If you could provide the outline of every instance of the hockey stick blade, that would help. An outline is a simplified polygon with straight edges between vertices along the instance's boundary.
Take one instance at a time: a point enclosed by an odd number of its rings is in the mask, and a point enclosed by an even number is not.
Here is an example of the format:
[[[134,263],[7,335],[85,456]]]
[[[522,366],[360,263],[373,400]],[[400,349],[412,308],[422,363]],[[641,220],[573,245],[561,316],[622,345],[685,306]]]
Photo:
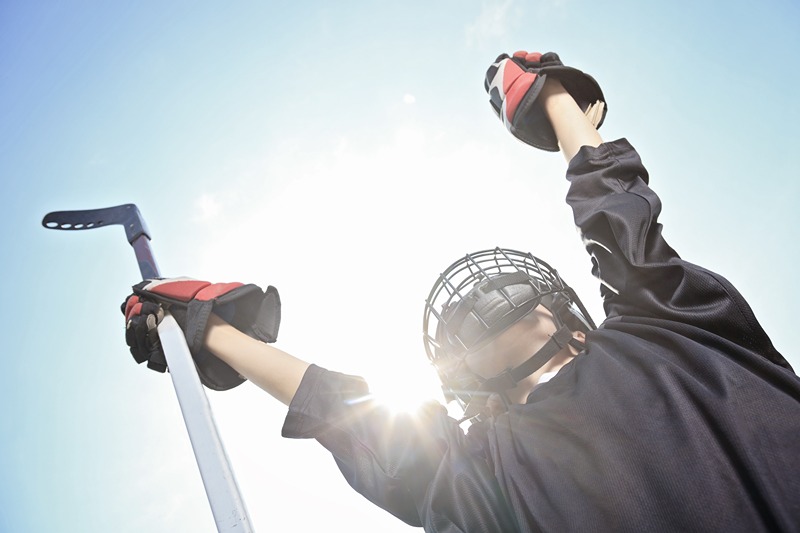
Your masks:
[[[150,235],[139,210],[135,204],[124,204],[108,208],[85,210],[59,211],[49,213],[42,219],[42,225],[48,229],[71,230],[83,230],[92,229],[109,225],[120,225],[124,226],[129,243],[133,243],[135,239],[144,234],[149,239]]]
[[[98,209],[49,212],[42,220],[42,224],[45,228],[61,230],[87,230],[112,225],[120,225],[124,227],[128,241],[133,248],[138,262],[141,275],[143,279],[150,279],[160,277],[159,271],[149,245],[150,235],[141,213],[135,204],[124,204],[116,206]]]

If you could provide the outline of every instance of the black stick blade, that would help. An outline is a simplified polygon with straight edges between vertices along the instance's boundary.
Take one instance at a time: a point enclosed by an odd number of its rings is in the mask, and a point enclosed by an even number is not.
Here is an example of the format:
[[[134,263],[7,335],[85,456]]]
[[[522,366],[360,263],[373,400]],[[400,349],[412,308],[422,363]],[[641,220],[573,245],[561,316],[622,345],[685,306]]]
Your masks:
[[[135,204],[125,204],[107,208],[84,210],[58,211],[49,213],[42,219],[42,224],[45,228],[63,230],[82,230],[93,229],[109,225],[120,225],[124,226],[129,243],[133,243],[139,236],[144,235],[149,239],[150,234],[138,209]]]

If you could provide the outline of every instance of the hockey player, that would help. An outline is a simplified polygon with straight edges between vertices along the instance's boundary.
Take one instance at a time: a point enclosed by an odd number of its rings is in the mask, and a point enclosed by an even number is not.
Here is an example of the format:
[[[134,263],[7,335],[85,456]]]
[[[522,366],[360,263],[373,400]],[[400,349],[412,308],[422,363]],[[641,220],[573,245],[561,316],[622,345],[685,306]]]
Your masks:
[[[362,379],[325,370],[264,343],[276,338],[280,307],[275,290],[177,280],[148,281],[136,286],[125,307],[130,349],[138,361],[163,370],[163,359],[152,331],[161,305],[168,305],[186,330],[203,382],[214,389],[231,388],[247,378],[290,407],[282,435],[293,438],[314,438],[330,450],[347,481],[365,497],[410,524],[437,532],[476,531],[800,531],[800,380],[768,338],[739,292],[724,277],[682,260],[664,240],[657,220],[661,206],[637,153],[625,139],[604,143],[597,132],[605,117],[604,96],[591,76],[562,65],[557,55],[520,53],[500,56],[487,73],[486,85],[493,107],[511,133],[524,142],[545,150],[561,150],[568,162],[568,201],[601,286],[606,318],[597,329],[577,297],[549,265],[530,254],[499,248],[465,255],[442,273],[426,300],[424,328],[425,347],[449,395],[460,400],[474,422],[466,435],[441,405],[428,405],[413,415],[390,416],[369,399],[368,386]]]

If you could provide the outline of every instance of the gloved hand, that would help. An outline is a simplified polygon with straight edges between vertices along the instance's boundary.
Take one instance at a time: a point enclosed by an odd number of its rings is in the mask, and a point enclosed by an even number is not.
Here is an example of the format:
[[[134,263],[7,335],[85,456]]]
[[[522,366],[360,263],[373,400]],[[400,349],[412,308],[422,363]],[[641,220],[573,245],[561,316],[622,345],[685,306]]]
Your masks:
[[[490,97],[490,103],[495,112],[514,136],[528,144],[547,151],[559,151],[558,142],[554,131],[541,106],[536,101],[548,75],[558,79],[584,112],[594,118],[593,122],[598,129],[603,122],[607,109],[602,91],[596,81],[590,76],[576,69],[564,66],[557,54],[552,52],[544,54],[518,51],[511,57],[502,53],[486,72],[485,88]]]
[[[157,325],[163,317],[163,310],[169,311],[183,330],[186,340],[194,359],[201,382],[212,390],[227,390],[240,384],[246,380],[224,362],[203,348],[203,342],[209,316],[212,312],[240,331],[262,342],[275,342],[279,328],[281,303],[277,290],[270,285],[265,291],[253,284],[231,283],[212,283],[186,278],[146,280],[134,286],[132,295],[120,306],[126,318],[126,341],[137,364],[147,361],[147,367],[163,373],[167,366],[157,333]]]

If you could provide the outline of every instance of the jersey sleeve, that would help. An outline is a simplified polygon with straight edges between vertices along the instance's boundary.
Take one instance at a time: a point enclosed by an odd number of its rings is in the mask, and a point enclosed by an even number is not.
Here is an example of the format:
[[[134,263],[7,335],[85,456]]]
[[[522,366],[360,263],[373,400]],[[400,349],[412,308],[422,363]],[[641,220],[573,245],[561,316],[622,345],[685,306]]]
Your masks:
[[[572,208],[576,224],[592,262],[592,273],[600,280],[604,309],[609,320],[618,317],[646,317],[680,322],[701,328],[763,355],[775,363],[788,367],[788,363],[775,349],[756,319],[750,307],[733,285],[720,275],[683,260],[665,241],[658,219],[661,209],[660,199],[649,186],[649,176],[634,148],[624,139],[602,144],[596,148],[584,146],[570,162],[567,175],[570,185],[566,201]]]
[[[315,438],[331,452],[340,470],[349,484],[367,499],[409,524],[433,531],[518,531],[513,516],[488,462],[472,450],[464,433],[440,404],[432,403],[413,413],[393,413],[373,399],[365,381],[361,378],[328,371],[312,364],[307,371],[289,409],[282,433],[285,438]]]

